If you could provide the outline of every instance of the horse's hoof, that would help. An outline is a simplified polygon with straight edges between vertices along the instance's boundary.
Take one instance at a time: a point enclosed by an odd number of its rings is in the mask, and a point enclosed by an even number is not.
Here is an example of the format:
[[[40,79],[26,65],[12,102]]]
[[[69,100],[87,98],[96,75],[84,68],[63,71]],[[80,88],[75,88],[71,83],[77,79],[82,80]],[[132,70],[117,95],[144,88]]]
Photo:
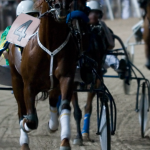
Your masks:
[[[71,147],[60,146],[60,150],[71,150]]]
[[[83,140],[81,139],[74,139],[73,142],[74,145],[77,145],[82,146],[83,144]]]
[[[61,141],[60,150],[71,150],[70,144],[68,139],[64,139]]]
[[[89,134],[87,133],[83,133],[82,136],[83,141],[89,141]]]
[[[83,133],[82,136],[83,141],[86,142],[94,142],[94,140],[90,139],[89,134],[87,133]]]
[[[29,144],[23,144],[21,148],[21,150],[30,150],[30,149],[28,145]]]
[[[53,130],[52,131],[49,127],[49,121],[48,124],[48,128],[47,126],[49,133],[53,133],[57,131],[59,129]]]

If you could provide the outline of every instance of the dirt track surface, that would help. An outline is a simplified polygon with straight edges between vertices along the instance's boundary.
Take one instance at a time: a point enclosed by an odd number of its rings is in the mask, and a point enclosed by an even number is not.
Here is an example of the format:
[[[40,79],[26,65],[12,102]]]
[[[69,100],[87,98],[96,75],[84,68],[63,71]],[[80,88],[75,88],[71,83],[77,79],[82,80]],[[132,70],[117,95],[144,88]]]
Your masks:
[[[147,138],[143,139],[141,138],[139,121],[138,120],[138,115],[135,111],[135,105],[136,83],[132,81],[131,87],[131,91],[130,95],[124,95],[122,80],[116,79],[105,79],[105,83],[112,94],[115,100],[117,108],[117,130],[115,136],[112,136],[112,150],[146,150],[150,149],[150,143],[149,134],[150,136],[149,127],[147,130]],[[15,150],[20,149],[19,142],[19,127],[17,113],[17,105],[13,94],[11,94],[11,91],[0,91],[0,150]],[[37,107],[37,111],[39,119],[39,125],[38,130],[34,131],[29,134],[30,140],[30,146],[31,150],[58,150],[60,142],[60,129],[54,134],[50,134],[47,129],[47,125],[49,118],[49,113],[48,100],[43,102],[39,102]],[[120,36],[124,43],[131,33],[131,27],[140,20],[131,18],[132,19],[124,20],[106,21],[107,25],[113,30],[115,34]],[[73,150],[100,150],[99,138],[96,134],[97,125],[96,118],[96,99],[94,99],[93,106],[93,112],[91,118],[90,136],[96,142],[92,143],[90,142],[84,143],[84,146],[75,146],[71,144]],[[144,46],[138,46],[135,50],[134,64],[141,70],[148,79],[150,79],[150,72],[144,67],[145,61],[144,50]],[[86,94],[80,93],[79,96],[80,102],[80,106],[83,112],[86,99]],[[71,118],[72,136],[71,142],[76,133],[76,128],[74,119],[72,114]],[[111,69],[107,72],[110,74],[117,74]],[[4,60],[0,62],[2,65]],[[147,125],[150,127],[150,124]]]

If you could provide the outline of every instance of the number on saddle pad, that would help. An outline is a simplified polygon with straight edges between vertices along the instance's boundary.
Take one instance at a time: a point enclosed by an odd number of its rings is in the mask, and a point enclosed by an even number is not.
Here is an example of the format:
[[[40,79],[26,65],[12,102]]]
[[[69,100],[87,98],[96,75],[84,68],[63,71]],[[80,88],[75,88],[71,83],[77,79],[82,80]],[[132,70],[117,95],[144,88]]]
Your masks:
[[[25,33],[27,29],[30,25],[32,22],[32,20],[30,20],[26,22],[20,26],[15,30],[14,34],[19,36],[18,39],[18,41],[21,41],[23,37],[24,39],[26,37],[26,33]],[[22,31],[18,31],[22,28],[23,28]]]
[[[38,28],[40,23],[40,19],[39,19],[35,17],[29,16],[31,15],[23,14],[23,13],[19,15],[13,23],[10,29],[6,38],[7,41],[14,44],[19,46],[21,47],[25,47],[27,44],[31,36],[32,35],[36,32]]]

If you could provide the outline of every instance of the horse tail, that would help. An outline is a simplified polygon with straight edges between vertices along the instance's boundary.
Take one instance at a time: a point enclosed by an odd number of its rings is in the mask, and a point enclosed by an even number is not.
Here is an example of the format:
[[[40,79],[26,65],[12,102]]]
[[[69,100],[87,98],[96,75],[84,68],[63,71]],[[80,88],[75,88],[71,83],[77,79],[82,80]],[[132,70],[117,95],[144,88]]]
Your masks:
[[[38,99],[39,101],[43,101],[47,99],[49,95],[48,91],[43,91],[42,90],[41,95]]]
[[[35,107],[36,107],[39,101],[43,101],[47,99],[49,95],[48,91],[44,91],[40,92],[40,93],[36,95],[35,100]],[[40,94],[41,94],[41,95],[40,96]]]
[[[43,91],[41,92],[37,95],[36,96],[35,100],[38,101],[43,101],[47,99],[49,95],[48,91]]]

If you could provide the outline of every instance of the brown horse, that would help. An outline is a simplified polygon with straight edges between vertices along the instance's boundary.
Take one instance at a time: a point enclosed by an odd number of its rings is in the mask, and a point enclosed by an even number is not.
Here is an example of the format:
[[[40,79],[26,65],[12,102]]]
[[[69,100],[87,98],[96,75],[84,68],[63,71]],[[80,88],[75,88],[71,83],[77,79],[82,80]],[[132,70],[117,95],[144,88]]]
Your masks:
[[[12,82],[14,94],[18,104],[18,112],[20,127],[21,127],[20,144],[23,150],[29,149],[29,139],[27,133],[32,130],[37,129],[38,125],[38,119],[36,110],[35,105],[35,96],[41,91],[49,91],[49,100],[51,115],[48,125],[51,131],[57,130],[58,126],[57,110],[56,107],[58,97],[61,93],[62,99],[60,109],[61,138],[60,150],[70,150],[71,148],[69,143],[70,135],[70,102],[72,94],[73,88],[73,83],[76,66],[76,62],[78,54],[75,43],[71,35],[68,27],[64,20],[65,20],[65,16],[71,2],[68,2],[56,0],[55,2],[51,1],[43,0],[39,0],[36,2],[36,6],[41,9],[41,13],[44,13],[52,7],[56,10],[51,14],[49,13],[42,17],[38,32],[35,36],[31,38],[27,45],[24,49],[22,53],[22,59],[19,74],[15,66],[15,45],[10,44],[9,49],[9,59],[11,71],[12,78]],[[83,8],[85,2],[83,2]],[[46,49],[45,51],[42,49]]]
[[[145,50],[146,60],[147,58],[146,62],[146,66],[150,71],[150,1],[148,0],[147,1],[147,5],[145,9],[146,9],[145,12],[146,10],[146,15],[144,19],[144,30],[143,37],[145,44]]]

